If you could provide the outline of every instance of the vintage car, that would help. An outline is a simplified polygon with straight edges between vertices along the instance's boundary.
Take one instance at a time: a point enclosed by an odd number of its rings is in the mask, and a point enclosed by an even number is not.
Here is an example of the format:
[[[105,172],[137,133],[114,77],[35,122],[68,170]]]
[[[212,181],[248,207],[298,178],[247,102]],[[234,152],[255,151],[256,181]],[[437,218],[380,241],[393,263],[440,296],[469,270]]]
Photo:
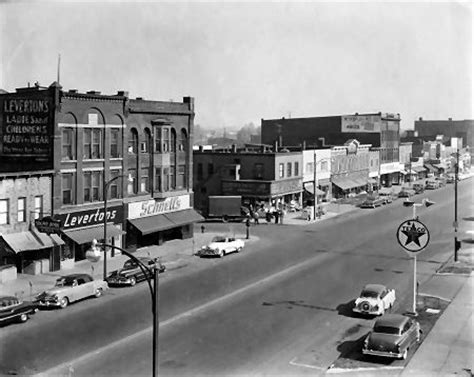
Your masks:
[[[403,189],[398,193],[398,197],[401,198],[408,198],[414,195],[415,193],[415,191],[410,189],[405,188],[401,188]]]
[[[396,298],[395,295],[395,290],[386,287],[380,284],[367,284],[362,290],[360,296],[356,299],[353,311],[356,312],[367,315],[383,315],[385,311],[392,308]]]
[[[425,189],[426,188],[428,190],[438,189],[440,186],[439,181],[435,180],[428,180],[426,183]]]
[[[222,257],[230,253],[234,252],[238,252],[242,250],[244,246],[244,242],[242,239],[238,239],[231,237],[217,236],[212,239],[210,244],[202,247],[198,253],[199,256],[217,256]]]
[[[102,294],[108,287],[107,282],[100,280],[94,280],[90,275],[81,273],[63,276],[57,279],[54,287],[43,292],[36,296],[34,301],[41,307],[46,307],[53,306],[62,308],[66,308],[70,303],[89,297],[100,297]]]
[[[449,184],[455,183],[455,176],[453,175],[448,175],[446,179],[446,183]]]
[[[385,199],[381,197],[380,197],[370,196],[372,197],[367,197],[367,199],[363,202],[360,204],[360,208],[375,208],[383,205],[387,203]]]
[[[379,197],[383,199],[386,205],[387,204],[394,202],[392,201],[397,197],[395,197],[393,192],[383,191],[379,191]]]
[[[425,187],[424,183],[420,182],[416,182],[418,183],[413,183],[413,189],[415,193],[416,194],[420,194],[424,192],[425,188]]]
[[[160,262],[159,258],[141,257],[137,257],[148,269],[146,275],[134,260],[130,259],[125,262],[122,269],[117,270],[112,272],[106,279],[107,283],[111,286],[120,286],[125,285],[134,286],[138,282],[146,280],[148,275],[153,278],[153,271],[156,267],[160,273],[164,272],[167,268]]]
[[[24,302],[20,299],[14,296],[0,296],[0,324],[17,321],[22,322],[26,322],[29,318],[30,315],[36,313],[38,310],[37,305],[32,303]]]
[[[394,358],[406,359],[410,348],[414,344],[420,341],[421,335],[421,331],[419,323],[412,318],[399,314],[387,314],[376,321],[372,330],[365,339],[363,344],[362,353],[366,355],[373,355]]]

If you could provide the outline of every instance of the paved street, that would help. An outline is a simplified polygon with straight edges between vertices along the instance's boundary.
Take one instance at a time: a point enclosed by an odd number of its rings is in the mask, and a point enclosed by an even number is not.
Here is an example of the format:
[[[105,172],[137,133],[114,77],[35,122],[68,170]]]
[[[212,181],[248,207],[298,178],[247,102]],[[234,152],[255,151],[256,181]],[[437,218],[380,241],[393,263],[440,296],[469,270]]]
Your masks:
[[[208,266],[178,270],[162,277],[160,289],[160,375],[278,375],[323,374],[345,349],[369,330],[373,320],[355,318],[348,313],[347,304],[356,297],[364,283],[380,282],[396,289],[398,299],[395,311],[406,311],[410,302],[412,263],[395,239],[395,232],[400,222],[412,215],[399,199],[390,205],[375,209],[359,210],[322,222],[301,227],[290,225],[252,227],[252,231],[261,241],[249,245],[242,253],[229,255],[223,259],[200,259],[198,264]],[[151,318],[148,289],[144,284],[130,289],[111,289],[102,299],[84,301],[63,311],[40,312],[26,325],[2,329],[2,366],[27,372],[67,373],[71,363],[75,376],[104,375],[148,375],[151,367]],[[431,244],[418,258],[418,280],[422,288],[452,251],[452,185],[444,189],[428,192],[415,198],[429,197],[437,203],[430,208],[418,208],[418,215],[431,231]],[[471,180],[460,183],[460,218],[471,215]],[[228,228],[229,224],[208,224],[209,231]],[[64,362],[63,367],[50,369]]]

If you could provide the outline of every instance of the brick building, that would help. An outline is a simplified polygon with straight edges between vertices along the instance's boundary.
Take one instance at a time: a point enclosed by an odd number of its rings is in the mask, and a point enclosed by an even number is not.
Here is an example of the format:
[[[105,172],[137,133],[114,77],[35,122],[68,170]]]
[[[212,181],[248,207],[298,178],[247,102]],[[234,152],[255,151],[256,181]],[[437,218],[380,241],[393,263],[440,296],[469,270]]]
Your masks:
[[[442,135],[446,138],[445,143],[454,137],[463,139],[463,147],[469,146],[472,150],[474,146],[474,120],[453,120],[450,118],[447,120],[425,120],[420,117],[419,120],[415,121],[414,127],[419,137],[421,137],[424,141],[435,140],[437,135]]]
[[[80,93],[75,90],[64,91],[57,83],[47,87],[18,88],[15,93],[4,93],[0,95],[2,110],[0,130],[0,174],[12,173],[22,175],[25,170],[34,176],[49,168],[50,187],[43,194],[51,208],[48,214],[60,221],[62,245],[59,253],[60,267],[72,266],[75,260],[82,260],[93,239],[103,240],[104,220],[107,224],[107,242],[120,247],[126,246],[132,248],[153,243],[160,243],[168,239],[192,237],[192,223],[201,218],[192,208],[192,135],[194,116],[194,103],[192,97],[185,97],[182,102],[147,101],[141,98],[130,99],[127,92],[121,91],[114,95],[105,95],[95,91]],[[108,195],[106,211],[104,196]]]

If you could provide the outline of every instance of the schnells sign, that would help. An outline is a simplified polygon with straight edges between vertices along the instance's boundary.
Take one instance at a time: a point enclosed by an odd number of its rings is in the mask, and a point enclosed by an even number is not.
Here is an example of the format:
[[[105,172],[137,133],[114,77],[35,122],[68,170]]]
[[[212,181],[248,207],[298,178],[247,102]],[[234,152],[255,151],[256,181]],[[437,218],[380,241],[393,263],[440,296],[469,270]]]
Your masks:
[[[2,124],[0,128],[1,143],[0,144],[0,155],[9,156],[27,156],[39,158],[48,159],[52,149],[52,137],[53,108],[52,99],[44,97],[40,98],[16,98],[3,98],[2,109]]]

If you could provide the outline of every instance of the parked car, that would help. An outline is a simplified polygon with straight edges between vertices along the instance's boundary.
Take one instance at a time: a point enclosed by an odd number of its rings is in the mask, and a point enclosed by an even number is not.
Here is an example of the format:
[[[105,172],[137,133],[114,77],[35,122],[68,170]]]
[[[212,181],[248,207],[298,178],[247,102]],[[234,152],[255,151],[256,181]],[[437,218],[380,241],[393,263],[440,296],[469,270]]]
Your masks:
[[[381,356],[395,358],[406,359],[409,351],[410,347],[420,341],[421,335],[421,331],[419,323],[413,319],[400,314],[387,314],[376,321],[372,330],[365,339],[362,350],[363,354]]]
[[[62,308],[66,308],[70,303],[89,297],[100,297],[108,287],[107,283],[102,280],[95,280],[88,274],[79,273],[63,276],[57,279],[54,287],[37,295],[34,301],[41,307],[46,307],[53,306]]]
[[[383,315],[385,311],[391,309],[393,306],[396,298],[394,289],[390,289],[380,284],[367,284],[362,290],[360,296],[356,299],[353,311],[356,312],[367,315]]]
[[[26,322],[30,318],[28,317],[38,311],[37,305],[29,302],[24,302],[20,299],[14,296],[0,296],[0,324],[17,321],[22,323]]]
[[[386,200],[380,197],[367,197],[367,199],[363,202],[361,203],[360,207],[363,208],[375,208],[383,205],[386,204]]]
[[[154,275],[152,272],[156,267],[160,273],[164,272],[167,268],[160,262],[159,258],[141,257],[136,258],[150,269],[146,270],[146,275],[134,260],[130,259],[125,262],[122,269],[112,271],[106,279],[107,283],[111,286],[120,286],[125,285],[134,286],[138,282],[146,280],[149,275],[152,279]]]
[[[415,193],[415,194],[419,194],[424,192],[425,191],[425,187],[424,183],[420,182],[418,183],[413,183],[413,189]]]
[[[455,183],[455,176],[453,175],[448,175],[446,179],[446,183],[449,184]]]
[[[402,188],[402,190],[398,193],[398,197],[401,198],[408,198],[414,195],[415,194],[414,190],[406,189],[407,188]]]
[[[439,187],[443,187],[447,185],[446,184],[447,179],[444,177],[437,177],[436,176],[435,181],[437,181],[439,185]]]
[[[429,190],[438,189],[440,186],[438,181],[434,180],[428,180],[426,183],[426,189]]]
[[[392,203],[395,198],[393,193],[391,192],[383,192],[379,191],[379,197],[383,199],[385,201],[385,205],[386,204]]]
[[[238,239],[231,237],[217,236],[212,239],[210,244],[202,247],[200,251],[198,252],[199,256],[217,256],[222,257],[230,253],[234,252],[238,252],[242,250],[244,246],[244,240]]]

